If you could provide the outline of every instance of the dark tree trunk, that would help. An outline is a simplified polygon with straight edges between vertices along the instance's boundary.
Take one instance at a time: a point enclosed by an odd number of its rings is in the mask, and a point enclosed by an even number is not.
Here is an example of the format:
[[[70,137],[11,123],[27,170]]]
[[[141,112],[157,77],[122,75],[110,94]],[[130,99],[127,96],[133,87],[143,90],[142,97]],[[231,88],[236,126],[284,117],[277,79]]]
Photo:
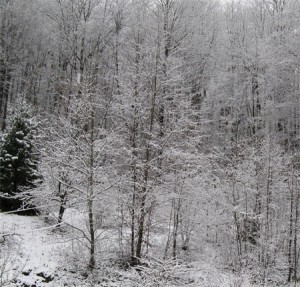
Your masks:
[[[61,187],[61,182],[59,182],[58,187],[58,191],[60,198],[60,204],[58,220],[58,224],[59,226],[62,222],[62,219],[65,211],[66,209],[67,197],[67,193],[66,189],[62,194]]]

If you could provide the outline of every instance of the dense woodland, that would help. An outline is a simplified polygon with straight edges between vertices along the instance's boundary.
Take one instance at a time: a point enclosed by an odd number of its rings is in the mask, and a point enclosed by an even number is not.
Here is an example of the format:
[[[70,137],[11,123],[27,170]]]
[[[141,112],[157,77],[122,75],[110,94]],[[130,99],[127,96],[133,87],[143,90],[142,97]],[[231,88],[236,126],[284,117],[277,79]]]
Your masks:
[[[16,132],[17,123],[25,119],[27,147],[33,173],[29,183],[17,183],[20,188],[13,191],[30,207],[35,206],[39,215],[54,218],[59,226],[63,224],[65,212],[69,210],[80,212],[85,218],[86,226],[73,226],[86,257],[80,255],[76,260],[84,260],[87,270],[98,268],[106,251],[102,247],[103,231],[115,230],[115,237],[111,239],[110,253],[118,264],[124,266],[137,266],[152,258],[186,263],[209,259],[218,269],[248,275],[255,284],[282,284],[299,280],[300,238],[300,152],[300,0],[251,0],[247,1],[177,0],[0,0],[1,37],[0,42],[0,125],[2,137],[0,163],[3,196],[9,192],[4,187],[5,175],[11,166],[5,164],[16,159],[6,151],[20,132]]]

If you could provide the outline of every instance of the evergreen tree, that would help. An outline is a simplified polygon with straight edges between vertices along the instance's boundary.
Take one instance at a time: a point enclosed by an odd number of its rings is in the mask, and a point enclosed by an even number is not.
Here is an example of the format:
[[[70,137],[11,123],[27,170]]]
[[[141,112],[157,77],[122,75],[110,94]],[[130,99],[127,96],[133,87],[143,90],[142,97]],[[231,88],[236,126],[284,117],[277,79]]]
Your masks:
[[[21,103],[18,103],[7,130],[2,139],[2,142],[0,146],[0,211],[12,211],[32,207],[28,202],[29,199],[26,195],[26,190],[34,188],[39,177],[37,171],[38,161],[38,157],[33,145],[36,134],[36,123],[30,115],[29,109],[25,102],[21,100]],[[33,214],[36,212],[31,210],[25,214]]]

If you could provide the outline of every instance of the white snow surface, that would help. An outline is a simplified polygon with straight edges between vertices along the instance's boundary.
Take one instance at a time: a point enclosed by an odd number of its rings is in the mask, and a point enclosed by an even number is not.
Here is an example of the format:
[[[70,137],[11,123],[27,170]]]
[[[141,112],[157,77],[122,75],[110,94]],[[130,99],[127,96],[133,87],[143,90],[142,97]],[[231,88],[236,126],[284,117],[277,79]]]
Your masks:
[[[123,275],[118,272],[112,272],[119,275],[120,279],[110,282],[111,276],[107,277],[103,273],[99,274],[90,274],[86,275],[81,269],[76,269],[71,255],[75,248],[77,255],[78,263],[84,256],[81,250],[77,250],[76,240],[72,240],[72,235],[68,231],[60,232],[52,226],[45,222],[43,218],[0,213],[0,286],[22,286],[41,287],[46,286],[50,287],[71,286],[89,287],[94,286],[105,286],[109,287],[114,286],[138,286],[129,282],[127,274]],[[68,223],[84,227],[83,214],[77,213],[73,210],[67,210],[65,219]],[[51,279],[48,282],[44,279],[48,277]],[[95,278],[100,283],[95,283]],[[128,281],[122,278],[127,277]]]
[[[84,275],[81,269],[75,269],[71,262],[72,258],[70,255],[75,250],[80,257],[76,257],[78,262],[84,255],[78,250],[74,241],[70,240],[70,233],[66,232],[59,232],[52,226],[48,224],[41,217],[31,217],[0,213],[0,286],[5,286],[42,287],[46,286],[51,287],[69,286],[90,287],[98,286],[105,287],[119,286],[126,287],[137,287],[141,286],[146,287],[158,286],[165,287],[173,287],[174,285],[163,282],[157,283],[157,276],[161,275],[161,271],[165,268],[159,268],[155,270],[147,269],[145,278],[133,270],[121,271],[112,266],[110,270],[99,269],[96,273],[92,274]],[[195,279],[185,286],[196,287],[226,287],[237,286],[241,287],[258,286],[250,284],[248,279],[244,276],[239,278],[229,273],[222,273],[211,264],[207,258],[202,263],[198,262],[193,269],[189,271],[190,277]],[[75,224],[83,225],[83,215],[72,210],[68,210],[65,217],[69,224]],[[177,275],[180,275],[180,270],[175,270]],[[112,240],[114,236],[113,231],[110,235]],[[47,283],[47,278],[50,278]]]
[[[43,273],[46,276],[53,276],[62,261],[60,254],[61,247],[66,247],[66,243],[62,235],[58,233],[53,233],[51,226],[47,226],[39,217],[20,216],[16,215],[0,214],[0,225],[2,237],[1,256],[0,262],[1,268],[4,272],[4,280],[7,281],[15,277],[15,285],[19,287],[20,282],[24,283],[30,286],[35,284],[37,286],[58,286],[56,283],[43,283],[45,278],[35,275]],[[9,286],[15,286],[11,282]]]

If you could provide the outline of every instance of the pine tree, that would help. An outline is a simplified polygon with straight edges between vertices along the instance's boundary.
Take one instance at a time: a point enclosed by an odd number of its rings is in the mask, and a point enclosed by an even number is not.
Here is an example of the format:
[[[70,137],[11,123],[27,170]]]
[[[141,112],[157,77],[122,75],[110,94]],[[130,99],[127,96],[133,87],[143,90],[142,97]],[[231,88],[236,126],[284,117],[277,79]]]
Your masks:
[[[27,190],[35,187],[36,183],[39,178],[37,170],[38,164],[38,157],[33,146],[36,133],[36,124],[30,114],[27,104],[23,101],[18,103],[13,116],[5,134],[4,134],[0,148],[0,211],[11,211],[20,210],[25,208],[32,207],[28,202],[29,198],[25,195]],[[36,212],[31,210],[25,214],[33,214]]]

